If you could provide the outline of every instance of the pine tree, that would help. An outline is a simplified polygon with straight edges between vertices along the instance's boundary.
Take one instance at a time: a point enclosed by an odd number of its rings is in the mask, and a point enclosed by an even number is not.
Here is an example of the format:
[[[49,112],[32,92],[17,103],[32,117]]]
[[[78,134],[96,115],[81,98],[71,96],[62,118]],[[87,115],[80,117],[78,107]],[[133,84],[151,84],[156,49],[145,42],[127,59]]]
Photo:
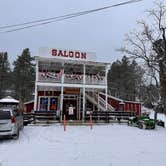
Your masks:
[[[108,88],[110,93],[114,96],[121,98],[125,100],[135,100],[139,95],[139,89],[141,82],[142,84],[143,71],[139,65],[134,61],[130,62],[129,57],[128,59],[125,55],[120,62],[119,60],[118,60],[112,64],[111,68],[108,74]]]
[[[35,72],[34,65],[33,63],[34,59],[35,58],[31,57],[30,52],[28,48],[24,49],[20,57],[19,55],[17,59],[13,64],[14,66],[13,74],[13,78],[15,93],[16,98],[18,98],[24,101],[26,101],[32,99],[32,96],[34,88]]]
[[[9,88],[10,84],[10,77],[9,79],[10,71],[10,67],[8,59],[8,55],[7,52],[1,52],[0,55],[0,98],[4,97],[5,95],[5,91]]]

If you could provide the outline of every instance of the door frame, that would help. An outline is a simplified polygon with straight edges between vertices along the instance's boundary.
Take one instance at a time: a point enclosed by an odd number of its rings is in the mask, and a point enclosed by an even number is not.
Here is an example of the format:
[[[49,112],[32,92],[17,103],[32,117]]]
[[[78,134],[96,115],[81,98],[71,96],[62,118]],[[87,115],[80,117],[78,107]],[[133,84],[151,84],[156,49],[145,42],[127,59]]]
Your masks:
[[[76,107],[75,109],[77,110],[75,111],[73,116],[75,117],[74,120],[77,120],[78,118],[78,108],[79,110],[78,105],[78,97],[80,96],[73,94],[64,94],[63,102],[63,107],[65,102],[64,101],[67,100],[71,100],[76,102],[75,108]],[[62,115],[64,116],[64,106],[63,109]],[[66,119],[69,120],[71,119]],[[67,118],[67,117],[66,116],[66,118]]]

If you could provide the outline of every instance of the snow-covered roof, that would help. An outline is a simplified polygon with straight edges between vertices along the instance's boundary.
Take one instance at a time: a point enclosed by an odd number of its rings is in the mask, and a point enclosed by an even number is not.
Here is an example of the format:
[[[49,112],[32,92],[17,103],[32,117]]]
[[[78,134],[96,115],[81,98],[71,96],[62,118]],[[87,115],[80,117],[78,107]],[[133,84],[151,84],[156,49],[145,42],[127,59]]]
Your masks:
[[[107,95],[109,99],[110,98],[116,100],[120,102],[120,104],[131,103],[132,103],[135,104],[133,103],[137,104],[141,104],[141,102],[137,101],[131,101],[123,100],[113,96],[109,95]],[[101,92],[100,93],[100,94],[105,95],[105,93]]]
[[[27,104],[34,103],[34,100],[31,100],[24,103],[26,105]]]
[[[0,103],[19,103],[19,101],[15,99],[10,96],[7,96],[7,97],[0,99]]]
[[[141,102],[137,101],[125,101],[127,100],[123,101],[126,103],[130,103],[141,104]]]

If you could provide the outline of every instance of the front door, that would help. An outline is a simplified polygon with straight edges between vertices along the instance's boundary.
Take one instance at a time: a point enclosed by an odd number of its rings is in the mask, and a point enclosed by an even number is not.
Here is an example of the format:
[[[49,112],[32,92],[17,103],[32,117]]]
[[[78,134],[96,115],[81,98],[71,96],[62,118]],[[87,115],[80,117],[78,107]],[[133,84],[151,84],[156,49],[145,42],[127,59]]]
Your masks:
[[[69,120],[76,120],[77,118],[77,100],[75,99],[64,99],[63,106],[63,118],[65,114],[66,115],[66,119]]]

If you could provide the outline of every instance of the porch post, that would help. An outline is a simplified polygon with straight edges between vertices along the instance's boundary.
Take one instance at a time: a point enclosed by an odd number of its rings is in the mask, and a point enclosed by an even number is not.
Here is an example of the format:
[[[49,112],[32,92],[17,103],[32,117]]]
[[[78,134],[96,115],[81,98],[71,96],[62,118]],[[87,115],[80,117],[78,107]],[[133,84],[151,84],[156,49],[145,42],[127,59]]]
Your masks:
[[[34,102],[34,106],[33,110],[36,111],[37,111],[37,100],[38,96],[37,83],[35,83],[35,91]]]
[[[79,117],[78,119],[81,120],[81,106],[82,94],[81,89],[80,89],[79,102],[79,108],[78,106],[79,110],[78,112],[79,114],[78,113]]]
[[[34,103],[34,109],[33,107],[34,111],[37,111],[37,100],[38,96],[37,83],[39,79],[38,80],[39,74],[38,75],[39,69],[39,63],[37,59],[36,62],[36,75],[35,86],[35,90]]]
[[[60,122],[62,122],[63,112],[63,102],[64,94],[63,96],[64,88],[64,70],[63,68],[61,79],[61,92],[60,105]]]
[[[86,68],[85,70],[85,63],[83,66],[83,108],[82,117],[82,121],[84,121],[85,117],[85,86],[86,82],[85,77],[86,71],[85,73]]]
[[[96,95],[95,97],[96,93],[95,95],[95,89],[93,89],[93,96],[95,101]],[[95,106],[93,102],[93,113],[95,110]]]
[[[97,105],[98,111],[100,111],[99,104],[99,90],[97,90]]]
[[[106,82],[105,93],[105,108],[107,112],[108,107],[107,109],[108,104],[107,106],[108,100],[108,92],[107,81],[108,67],[106,64],[105,69],[105,82],[106,80],[105,84]]]

